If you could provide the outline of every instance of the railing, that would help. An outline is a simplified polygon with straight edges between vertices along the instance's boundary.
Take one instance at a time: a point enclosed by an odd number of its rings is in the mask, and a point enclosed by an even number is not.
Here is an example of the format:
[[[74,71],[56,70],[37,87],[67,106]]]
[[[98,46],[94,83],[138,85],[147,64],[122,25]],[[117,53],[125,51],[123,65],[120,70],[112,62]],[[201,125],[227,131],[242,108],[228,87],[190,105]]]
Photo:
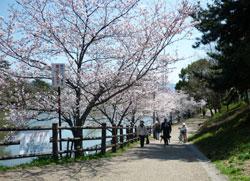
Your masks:
[[[0,160],[16,159],[23,158],[32,157],[47,156],[51,156],[56,160],[64,154],[68,157],[71,157],[74,153],[79,151],[83,153],[87,151],[93,151],[96,153],[100,152],[101,154],[105,154],[107,150],[111,150],[112,152],[116,152],[117,148],[121,148],[125,145],[131,142],[138,140],[136,133],[136,127],[131,127],[125,126],[127,127],[113,125],[112,127],[106,125],[106,123],[103,123],[102,126],[72,127],[59,127],[57,123],[53,123],[51,128],[0,128],[0,132],[19,131],[35,131],[48,130],[52,131],[52,136],[50,140],[52,144],[52,152],[43,153],[21,154],[17,155],[7,156],[0,157]],[[85,129],[90,129],[101,130],[101,137],[91,137],[87,136],[85,137],[63,138],[59,139],[59,132],[63,130],[73,130],[78,129],[84,130]],[[75,141],[90,141],[93,140],[101,140],[101,144],[90,147],[82,148],[77,150],[73,148]],[[21,141],[6,141],[4,142],[0,142],[0,146],[19,145]],[[66,150],[60,150],[57,143],[61,143],[66,141]],[[111,135],[107,135],[107,130],[111,130]],[[106,139],[111,139],[111,143],[109,145]],[[151,131],[151,127],[147,128]],[[126,134],[124,134],[124,130],[126,130]]]

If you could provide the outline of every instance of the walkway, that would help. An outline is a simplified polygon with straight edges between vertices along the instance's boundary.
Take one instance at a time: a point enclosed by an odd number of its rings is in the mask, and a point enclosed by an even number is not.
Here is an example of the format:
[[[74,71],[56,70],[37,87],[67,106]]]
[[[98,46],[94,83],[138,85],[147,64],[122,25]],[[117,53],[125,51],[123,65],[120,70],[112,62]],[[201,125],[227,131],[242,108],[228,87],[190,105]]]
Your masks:
[[[13,171],[4,173],[0,173],[0,179],[5,181],[10,180],[54,180],[52,181],[61,180],[73,180],[96,181],[169,181],[207,181],[211,180],[222,181],[227,180],[222,176],[218,172],[198,150],[193,145],[187,144],[179,144],[177,140],[178,132],[177,126],[173,128],[172,138],[170,145],[164,147],[163,144],[158,141],[151,141],[151,143],[144,148],[137,147],[130,150],[123,154],[122,156],[106,159],[87,161],[63,165],[50,166],[43,168],[36,168]]]

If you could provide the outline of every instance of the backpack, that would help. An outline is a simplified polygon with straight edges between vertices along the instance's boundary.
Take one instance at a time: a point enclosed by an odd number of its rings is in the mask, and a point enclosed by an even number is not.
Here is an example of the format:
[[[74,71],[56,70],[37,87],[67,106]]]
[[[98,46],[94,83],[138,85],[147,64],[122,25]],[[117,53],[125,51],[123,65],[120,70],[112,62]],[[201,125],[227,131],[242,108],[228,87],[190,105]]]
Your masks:
[[[181,128],[180,131],[182,134],[186,134],[187,130],[186,128]]]

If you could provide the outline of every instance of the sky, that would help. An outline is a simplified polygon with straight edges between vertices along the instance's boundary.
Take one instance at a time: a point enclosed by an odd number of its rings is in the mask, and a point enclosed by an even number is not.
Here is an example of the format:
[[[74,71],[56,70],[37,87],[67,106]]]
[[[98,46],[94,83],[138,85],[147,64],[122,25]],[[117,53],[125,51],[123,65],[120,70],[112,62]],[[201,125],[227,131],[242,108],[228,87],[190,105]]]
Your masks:
[[[179,76],[178,76],[181,70],[181,69],[186,67],[193,62],[203,58],[206,58],[207,56],[206,51],[203,49],[199,49],[201,48],[196,49],[192,48],[192,46],[195,42],[195,38],[200,36],[200,33],[196,30],[194,28],[192,37],[188,39],[184,39],[175,44],[174,48],[177,52],[178,57],[182,60],[175,62],[177,63],[171,64],[169,66],[171,72],[168,75],[168,80],[170,84],[174,84],[178,82],[179,78]]]
[[[201,36],[201,33],[197,31],[194,27],[192,30],[192,36],[187,39],[184,39],[178,42],[177,43],[173,49],[176,49],[180,58],[184,57],[184,60],[182,60],[168,66],[171,68],[171,72],[168,75],[168,80],[170,84],[175,84],[178,82],[179,78],[179,76],[178,76],[181,70],[181,69],[186,67],[193,62],[203,58],[205,58],[207,57],[206,50],[199,48],[196,49],[192,48],[192,44],[193,46],[196,41],[194,39]],[[207,4],[212,2],[212,0],[199,0],[202,7],[206,7]],[[196,3],[199,1],[197,0],[190,0],[191,3]]]
[[[207,57],[206,52],[204,49],[193,49],[192,46],[195,42],[195,38],[200,37],[201,35],[197,30],[193,29],[192,32],[192,36],[188,39],[184,39],[178,42],[173,47],[172,46],[170,51],[176,51],[178,55],[178,57],[184,58],[184,59],[168,66],[171,68],[171,72],[168,74],[168,78],[169,84],[175,84],[177,83],[179,79],[178,74],[180,73],[181,69],[187,67],[187,65],[199,59]],[[8,5],[14,2],[16,0],[0,0],[0,16],[4,17],[8,16]],[[211,3],[212,0],[199,0],[202,6],[205,7],[207,3]],[[197,0],[189,0],[191,3],[195,3],[199,1]],[[170,0],[173,1],[177,1],[175,0]]]

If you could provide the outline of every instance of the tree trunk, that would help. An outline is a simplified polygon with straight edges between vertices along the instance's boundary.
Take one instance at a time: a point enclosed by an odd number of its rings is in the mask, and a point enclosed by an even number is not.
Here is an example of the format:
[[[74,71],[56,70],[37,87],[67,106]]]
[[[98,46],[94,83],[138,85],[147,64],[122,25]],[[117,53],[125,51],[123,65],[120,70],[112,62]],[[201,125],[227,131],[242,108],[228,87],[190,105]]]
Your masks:
[[[117,142],[117,129],[115,124],[112,124],[112,128],[113,126],[112,131],[112,137],[113,135],[111,142],[112,146],[113,144],[112,148],[112,152],[116,152],[116,150],[117,144],[116,146]]]
[[[75,151],[75,156],[76,158],[84,155],[82,150],[83,148],[82,144],[82,140],[81,140],[83,137],[83,133],[81,128],[75,128],[75,130],[74,128],[72,132],[75,139],[76,138],[80,138],[80,140],[75,140],[74,143],[74,149],[76,152]]]
[[[247,89],[245,95],[246,93],[246,103],[249,105],[250,104],[248,95],[248,91]]]
[[[209,108],[211,114],[211,118],[214,114],[211,108]]]
[[[80,106],[81,96],[81,92],[80,88],[77,88],[76,91],[76,121],[75,126],[78,127],[73,130],[73,134],[74,138],[80,138],[80,140],[75,140],[74,143],[74,148],[76,152],[75,153],[75,157],[79,157],[83,155],[83,150],[82,152],[83,147],[82,143],[83,133],[81,128],[80,128],[83,124],[82,119],[80,117]]]
[[[156,120],[155,111],[153,111],[153,124],[155,124]]]

